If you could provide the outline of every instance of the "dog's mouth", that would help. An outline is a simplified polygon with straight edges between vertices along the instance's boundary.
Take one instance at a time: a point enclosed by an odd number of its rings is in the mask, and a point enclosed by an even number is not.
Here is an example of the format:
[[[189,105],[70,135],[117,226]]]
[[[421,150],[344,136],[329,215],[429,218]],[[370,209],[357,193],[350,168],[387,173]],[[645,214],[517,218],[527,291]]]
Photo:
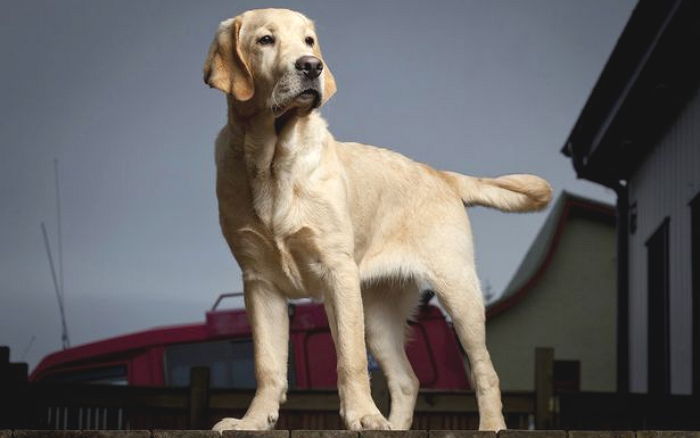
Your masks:
[[[275,117],[275,129],[278,135],[287,124],[293,117],[305,115],[320,106],[321,100],[320,93],[314,89],[310,88],[304,90],[291,100],[286,106],[273,109]]]
[[[310,88],[304,90],[297,96],[295,100],[301,103],[312,103],[311,107],[314,108],[318,107],[320,103],[320,93],[315,89]]]
[[[321,96],[319,91],[313,88],[307,88],[302,91],[290,99],[288,99],[286,103],[273,106],[272,109],[275,118],[280,118],[292,112],[291,110],[295,110],[294,113],[307,113],[314,109],[319,107],[321,103]]]

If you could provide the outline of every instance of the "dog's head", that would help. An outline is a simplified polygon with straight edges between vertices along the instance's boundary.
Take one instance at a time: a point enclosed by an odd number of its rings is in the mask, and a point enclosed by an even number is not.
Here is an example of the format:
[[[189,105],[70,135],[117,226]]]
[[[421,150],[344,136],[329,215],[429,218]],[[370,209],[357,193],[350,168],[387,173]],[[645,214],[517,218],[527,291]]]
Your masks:
[[[204,82],[234,97],[234,104],[272,111],[277,118],[295,107],[302,115],[324,104],[336,91],[335,80],[328,67],[323,61],[313,22],[300,13],[284,9],[262,9],[247,11],[238,16],[221,22],[210,48],[204,67]]]

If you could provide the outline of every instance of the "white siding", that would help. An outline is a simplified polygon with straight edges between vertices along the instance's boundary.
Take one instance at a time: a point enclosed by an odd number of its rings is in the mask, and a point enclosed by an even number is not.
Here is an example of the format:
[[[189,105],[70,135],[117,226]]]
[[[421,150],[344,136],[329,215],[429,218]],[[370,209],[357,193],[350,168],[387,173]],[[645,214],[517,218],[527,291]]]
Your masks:
[[[689,103],[643,164],[629,181],[630,204],[636,203],[638,216],[636,233],[630,235],[630,386],[631,392],[647,392],[647,255],[645,243],[666,217],[670,217],[669,230],[670,306],[671,392],[677,394],[689,394],[692,388],[692,306],[690,242],[690,209],[688,204],[700,190],[700,95],[697,91]]]

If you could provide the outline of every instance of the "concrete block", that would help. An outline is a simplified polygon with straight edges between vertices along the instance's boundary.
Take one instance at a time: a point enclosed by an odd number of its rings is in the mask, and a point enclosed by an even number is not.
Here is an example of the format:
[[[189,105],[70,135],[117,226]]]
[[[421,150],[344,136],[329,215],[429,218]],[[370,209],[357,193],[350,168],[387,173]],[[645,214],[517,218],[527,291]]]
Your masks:
[[[354,431],[342,430],[292,430],[291,433],[291,438],[359,438],[359,433]]]
[[[567,432],[560,430],[540,430],[536,431],[524,430],[502,430],[498,432],[498,438],[567,438]]]
[[[462,430],[432,430],[428,433],[430,438],[496,438],[496,432],[490,431]]]
[[[221,438],[221,436],[218,432],[211,430],[153,430],[153,438]]]
[[[428,438],[428,432],[421,430],[395,431],[369,430],[360,432],[360,438]]]
[[[13,437],[16,438],[151,438],[151,432],[147,430],[15,430]]]
[[[570,438],[635,438],[635,433],[632,431],[569,431],[568,436]]]
[[[223,432],[221,438],[289,438],[289,431],[285,430],[258,431],[237,431],[229,430]]]
[[[700,438],[700,431],[637,431],[636,436],[638,438]]]

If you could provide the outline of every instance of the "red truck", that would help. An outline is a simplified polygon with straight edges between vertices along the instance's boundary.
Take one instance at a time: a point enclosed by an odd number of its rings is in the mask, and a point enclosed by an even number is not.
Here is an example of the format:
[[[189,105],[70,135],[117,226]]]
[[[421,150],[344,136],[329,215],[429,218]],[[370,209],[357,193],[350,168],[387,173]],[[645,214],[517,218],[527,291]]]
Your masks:
[[[188,386],[191,367],[206,366],[210,368],[211,387],[250,389],[255,387],[251,333],[245,309],[218,310],[218,305],[222,298],[240,294],[223,294],[206,314],[206,322],[157,328],[111,338],[70,348],[50,354],[41,361],[29,377],[31,381],[86,383],[149,386]],[[422,388],[437,389],[468,389],[462,354],[453,330],[440,309],[424,300],[410,324],[410,340],[405,349]],[[336,387],[336,355],[323,305],[315,303],[290,304],[289,389],[313,389]],[[376,366],[370,358],[370,368]]]

